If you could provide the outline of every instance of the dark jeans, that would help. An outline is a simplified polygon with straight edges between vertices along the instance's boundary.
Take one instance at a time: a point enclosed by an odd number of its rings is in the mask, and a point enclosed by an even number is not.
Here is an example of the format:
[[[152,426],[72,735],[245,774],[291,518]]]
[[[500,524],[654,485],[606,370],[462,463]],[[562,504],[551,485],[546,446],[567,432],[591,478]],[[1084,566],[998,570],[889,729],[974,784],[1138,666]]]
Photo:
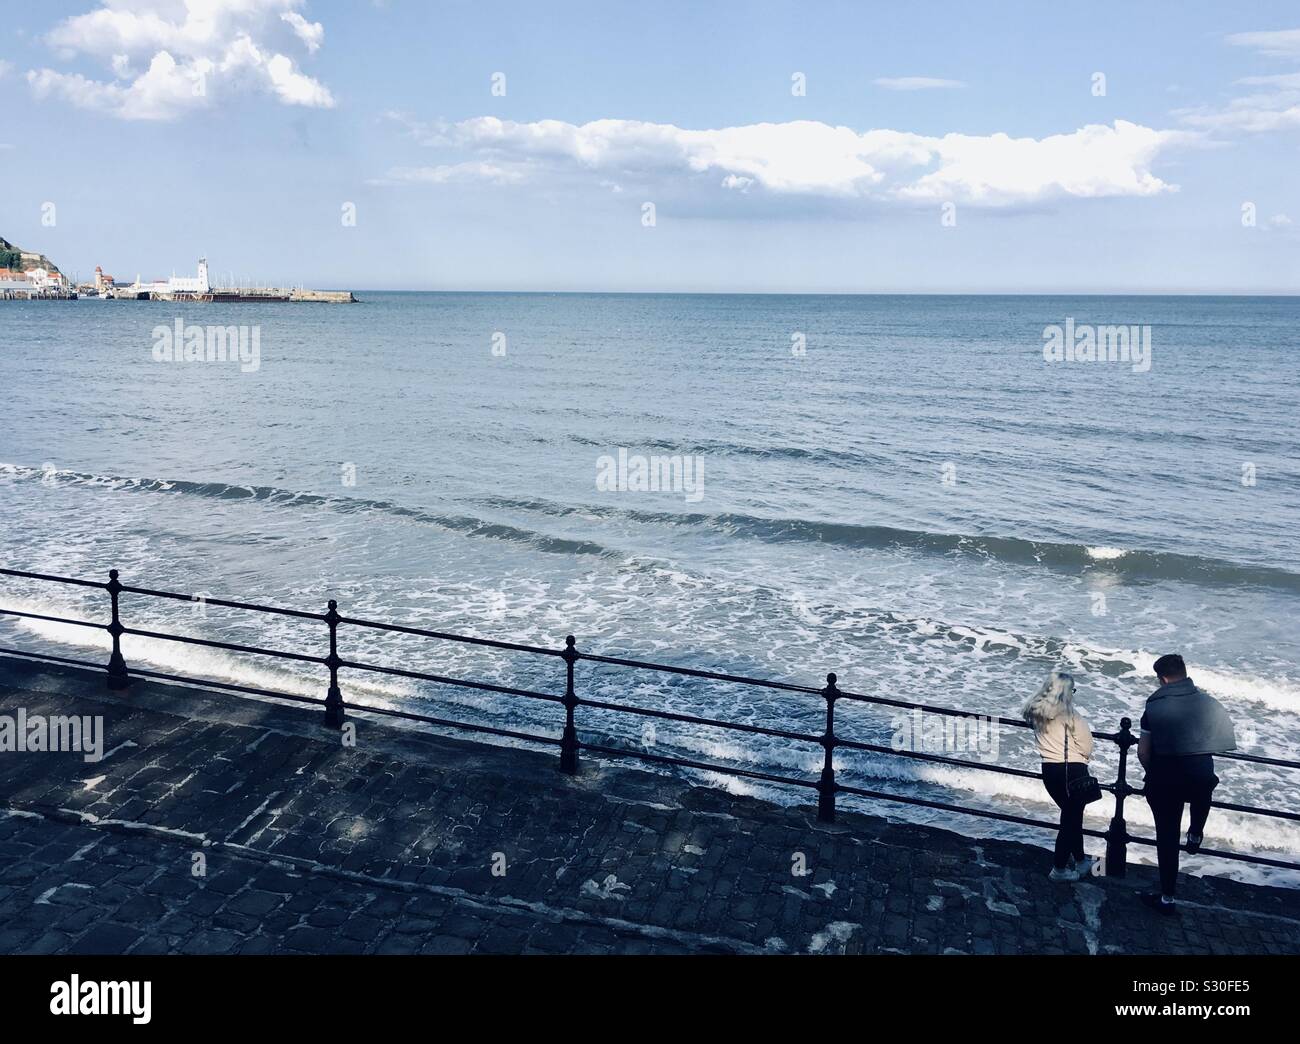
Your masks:
[[[1043,762],[1042,767],[1042,778],[1049,794],[1061,810],[1060,825],[1055,845],[1054,864],[1057,869],[1064,869],[1069,866],[1071,856],[1081,861],[1085,855],[1083,845],[1083,825],[1084,803],[1067,796],[1066,782],[1088,774],[1087,764],[1077,763],[1053,763]]]
[[[1154,818],[1161,889],[1165,896],[1174,897],[1178,870],[1181,823],[1184,806],[1190,805],[1189,833],[1202,835],[1209,813],[1212,793],[1219,781],[1214,772],[1212,755],[1201,755],[1154,757],[1146,772],[1145,794]]]

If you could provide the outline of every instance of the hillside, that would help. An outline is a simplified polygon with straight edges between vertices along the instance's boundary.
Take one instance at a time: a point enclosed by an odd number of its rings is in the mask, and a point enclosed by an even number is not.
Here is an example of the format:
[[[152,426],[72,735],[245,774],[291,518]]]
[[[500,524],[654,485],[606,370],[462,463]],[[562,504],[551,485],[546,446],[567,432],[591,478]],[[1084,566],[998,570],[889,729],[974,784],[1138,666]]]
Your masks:
[[[43,254],[23,250],[0,236],[0,269],[6,269],[23,272],[42,267],[51,273],[56,273],[60,271],[55,264]]]

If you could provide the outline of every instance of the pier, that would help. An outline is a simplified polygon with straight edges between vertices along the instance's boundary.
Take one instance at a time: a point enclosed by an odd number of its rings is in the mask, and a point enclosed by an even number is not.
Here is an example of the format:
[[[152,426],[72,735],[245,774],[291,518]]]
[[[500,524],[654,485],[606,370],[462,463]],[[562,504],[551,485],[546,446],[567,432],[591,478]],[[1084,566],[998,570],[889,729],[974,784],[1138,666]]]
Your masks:
[[[178,277],[174,275],[170,279],[144,282],[138,276],[133,284],[119,283],[97,266],[94,282],[84,288],[87,296],[118,300],[211,303],[265,303],[269,302],[354,303],[356,299],[352,292],[311,290],[300,287],[248,286],[224,285],[212,284],[207,258],[199,258],[194,277]]]
[[[258,302],[269,301],[325,303],[353,303],[357,300],[351,291],[323,291],[298,288],[215,288],[212,293],[202,299],[214,302]]]
[[[0,300],[22,301],[47,300],[75,300],[79,297],[77,292],[60,287],[54,288],[37,288],[14,281],[0,282]]]
[[[140,301],[160,301],[176,303],[355,303],[357,299],[351,291],[322,291],[299,288],[253,287],[248,288],[220,287],[204,292],[181,291],[177,292],[126,287],[116,287],[110,292],[101,292],[98,296],[104,299]]]

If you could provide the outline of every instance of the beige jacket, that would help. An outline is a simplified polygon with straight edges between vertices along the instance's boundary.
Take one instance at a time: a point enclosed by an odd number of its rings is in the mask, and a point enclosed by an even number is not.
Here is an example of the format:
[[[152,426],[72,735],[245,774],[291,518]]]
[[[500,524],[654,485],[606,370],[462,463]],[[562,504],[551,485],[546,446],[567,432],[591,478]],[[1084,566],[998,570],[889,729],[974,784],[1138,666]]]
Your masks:
[[[1042,761],[1049,763],[1062,763],[1065,759],[1065,732],[1064,719],[1060,717],[1048,721],[1040,728],[1036,728],[1035,735]],[[1088,763],[1092,751],[1093,743],[1089,726],[1086,720],[1076,712],[1073,718],[1073,725],[1069,735],[1069,763]]]

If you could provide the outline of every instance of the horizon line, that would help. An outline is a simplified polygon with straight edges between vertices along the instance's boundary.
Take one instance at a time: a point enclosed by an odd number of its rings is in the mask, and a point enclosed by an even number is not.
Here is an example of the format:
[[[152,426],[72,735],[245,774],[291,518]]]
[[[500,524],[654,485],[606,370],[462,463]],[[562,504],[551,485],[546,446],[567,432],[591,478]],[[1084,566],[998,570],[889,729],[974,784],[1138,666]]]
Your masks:
[[[1300,289],[1149,289],[991,290],[931,289],[815,290],[725,290],[533,288],[429,288],[360,286],[351,288],[354,293],[411,293],[482,294],[704,296],[856,296],[1067,297],[1128,296],[1137,297],[1300,297]]]

